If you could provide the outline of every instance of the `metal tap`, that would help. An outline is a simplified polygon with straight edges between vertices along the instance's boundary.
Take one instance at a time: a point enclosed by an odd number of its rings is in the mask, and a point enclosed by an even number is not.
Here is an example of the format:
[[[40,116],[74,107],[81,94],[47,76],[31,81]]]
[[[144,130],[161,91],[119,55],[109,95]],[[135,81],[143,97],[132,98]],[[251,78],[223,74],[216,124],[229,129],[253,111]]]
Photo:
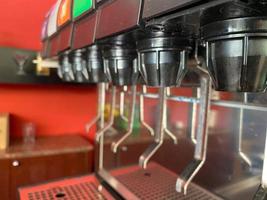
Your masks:
[[[196,67],[195,71],[200,75],[201,87],[200,107],[199,111],[198,122],[198,126],[196,136],[196,143],[193,161],[188,165],[177,180],[176,184],[176,188],[177,192],[182,192],[185,194],[187,193],[187,189],[190,183],[195,176],[201,168],[205,162],[206,158],[207,147],[208,135],[208,116],[210,104],[211,83],[210,78],[207,72],[203,69],[199,67]]]
[[[168,119],[167,118],[167,112],[166,115],[164,123],[164,130],[169,137],[173,140],[174,144],[178,144],[178,140],[174,133],[173,133],[168,129],[167,124]],[[167,97],[171,96],[171,92],[169,86],[167,89],[167,94],[166,92]]]
[[[191,124],[190,137],[193,144],[196,144],[197,143],[196,138],[196,129],[197,113],[197,104],[195,101],[192,105],[192,109]],[[198,87],[196,92],[197,94],[197,99],[201,98],[200,97],[200,91]]]
[[[149,161],[151,158],[162,145],[163,143],[165,132],[166,115],[167,109],[166,101],[167,89],[166,87],[161,87],[159,93],[159,116],[157,125],[155,135],[155,140],[146,150],[140,157],[139,160],[139,164],[143,169],[147,168],[147,165]]]
[[[100,138],[104,135],[105,132],[113,126],[114,120],[114,112],[116,101],[116,86],[112,86],[112,96],[110,112],[109,121],[103,128],[96,133],[96,141],[99,142],[100,142]]]
[[[114,142],[112,143],[112,147],[111,147],[113,152],[116,153],[117,153],[119,145],[121,144],[132,134],[134,121],[135,112],[136,104],[136,87],[137,89],[136,85],[133,85],[132,88],[132,94],[131,109],[130,118],[127,132],[116,142]]]
[[[96,117],[94,119],[87,123],[85,128],[87,133],[89,133],[91,128],[101,120],[101,117],[104,111],[102,107],[104,106],[102,106],[103,102],[105,105],[105,91],[106,85],[109,85],[105,83],[99,83],[98,86],[98,109]]]
[[[123,86],[123,91],[120,92],[120,105],[119,109],[120,107],[119,112],[120,110],[119,114],[120,112],[120,118],[126,122],[128,122],[128,118],[124,115],[124,111],[125,103],[124,105],[125,101],[125,92],[127,92],[128,88],[127,86]]]
[[[99,121],[98,119],[100,129],[103,129],[105,124],[104,116],[105,112],[105,103],[106,91],[105,89],[108,84],[104,83],[100,83],[99,85],[98,83],[99,90],[98,88],[98,93],[99,97],[98,102],[99,110],[98,108],[99,116]],[[96,143],[96,150],[98,150],[98,154],[95,154],[96,166],[96,171],[103,169],[104,150],[104,139],[103,135],[99,138],[99,142],[98,146]]]
[[[153,128],[146,123],[144,119],[144,95],[147,91],[147,89],[145,85],[142,86],[142,91],[140,93],[140,121],[141,125],[143,125],[149,132],[151,136],[154,136],[154,132]]]

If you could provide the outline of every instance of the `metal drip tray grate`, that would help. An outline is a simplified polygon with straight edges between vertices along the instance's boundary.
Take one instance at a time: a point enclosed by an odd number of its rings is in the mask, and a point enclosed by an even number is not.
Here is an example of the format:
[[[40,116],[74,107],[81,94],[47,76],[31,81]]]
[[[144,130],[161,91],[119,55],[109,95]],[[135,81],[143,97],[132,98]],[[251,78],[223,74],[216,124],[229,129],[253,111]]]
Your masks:
[[[175,192],[175,186],[177,177],[178,176],[166,169],[152,162],[146,170],[141,169],[138,167],[131,167],[127,169],[123,169],[114,171],[112,173],[120,183],[121,183],[125,186],[133,193],[139,198],[143,200],[161,200],[165,199],[172,200],[176,199],[183,200],[217,200],[221,199],[208,191],[200,187],[195,184],[191,184],[188,189],[188,193],[185,197],[183,194]]]
[[[67,179],[62,181],[54,182],[42,185],[34,186],[36,187],[31,187],[21,188],[19,191],[21,200],[112,200],[114,199],[100,184],[97,179],[93,176],[88,176],[84,177],[70,179]]]

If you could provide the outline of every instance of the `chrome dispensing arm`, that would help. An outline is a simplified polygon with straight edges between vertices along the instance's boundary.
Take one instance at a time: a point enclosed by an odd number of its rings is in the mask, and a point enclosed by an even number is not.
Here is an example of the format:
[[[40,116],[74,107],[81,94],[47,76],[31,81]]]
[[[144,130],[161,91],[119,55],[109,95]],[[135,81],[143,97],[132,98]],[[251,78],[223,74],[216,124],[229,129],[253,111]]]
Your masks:
[[[104,107],[105,105],[105,90],[108,90],[109,88],[109,84],[107,83],[99,83],[98,86],[98,111],[97,115],[93,120],[88,123],[87,123],[85,128],[87,133],[89,133],[91,128],[100,121],[102,120],[101,117],[104,111],[103,105]]]
[[[116,101],[116,86],[112,86],[112,96],[110,112],[109,120],[108,124],[96,133],[96,141],[99,142],[101,137],[103,136],[105,132],[113,126],[114,120],[114,112]]]
[[[174,134],[168,129],[167,124],[167,112],[166,110],[166,115],[164,123],[164,130],[167,135],[173,140],[174,144],[178,144],[178,140],[176,136],[174,135],[176,134]],[[167,88],[167,95],[166,93],[167,97],[171,96],[170,88]]]
[[[116,153],[117,153],[118,148],[120,144],[121,144],[132,134],[134,122],[135,113],[136,103],[136,87],[137,89],[136,85],[133,85],[132,88],[132,94],[131,109],[130,118],[127,133],[122,136],[117,142],[113,142],[111,147],[113,152]]]
[[[159,95],[159,113],[158,124],[157,122],[158,127],[156,129],[155,136],[155,140],[146,150],[140,157],[139,160],[139,164],[143,169],[147,168],[147,165],[149,161],[151,158],[162,145],[163,143],[165,131],[164,130],[165,127],[164,126],[166,119],[166,113],[167,109],[166,100],[167,88],[163,87],[164,88],[160,88]]]
[[[85,129],[86,127],[86,132],[89,133],[91,128],[100,120],[101,116],[101,106],[98,106],[97,116],[91,121],[87,123]],[[105,89],[105,83],[99,83],[98,86],[98,105],[101,105],[102,99],[102,89],[106,90]]]
[[[250,167],[252,166],[251,160],[249,158],[242,150],[242,139],[243,133],[244,129],[243,131],[244,117],[244,109],[242,108],[240,108],[239,121],[239,126],[238,143],[238,153],[242,160]],[[247,93],[244,93],[244,103],[247,103],[248,102],[247,97]]]
[[[198,122],[198,126],[197,130],[196,139],[197,143],[196,143],[194,155],[194,159],[186,168],[182,173],[180,177],[177,180],[176,184],[176,188],[177,192],[182,192],[186,195],[188,186],[192,180],[198,172],[203,165],[206,159],[207,144],[208,136],[208,116],[210,105],[211,82],[208,74],[205,70],[198,67],[196,67],[195,71],[200,75],[201,87],[200,107],[199,111]]]
[[[165,126],[164,130],[167,135],[172,139],[174,144],[178,144],[178,140],[176,136],[167,128],[167,124],[165,121],[165,125],[163,126]],[[166,120],[167,122],[167,119]]]
[[[100,114],[98,113],[96,117],[91,121],[87,123],[85,128],[87,133],[89,133],[91,128],[96,124],[97,124],[97,123],[100,119]]]
[[[191,125],[191,129],[190,134],[191,140],[193,143],[194,144],[198,143],[196,141],[196,127],[195,127],[197,119],[197,104],[195,101],[192,105],[192,114]],[[200,98],[200,91],[198,87],[197,90],[197,98]]]
[[[105,112],[105,106],[106,88],[108,91],[108,83],[101,83],[97,86],[99,87],[98,93],[99,97],[98,102],[99,122],[99,128],[102,129],[104,128],[105,122],[104,118]],[[99,139],[99,145],[96,144],[96,150],[98,150],[98,153],[97,153],[95,158],[96,162],[96,167],[95,165],[96,172],[102,169],[103,168],[104,150],[104,139],[103,134]]]
[[[142,125],[149,131],[150,135],[154,136],[154,131],[152,127],[151,127],[145,122],[144,117],[144,95],[146,92],[147,91],[146,86],[142,86],[142,91],[140,93],[140,121],[141,125]]]
[[[267,198],[267,129],[266,127],[266,131],[265,148],[263,164],[262,174],[261,183],[261,184],[258,189],[255,195],[254,196],[253,200],[266,200]]]
[[[124,102],[125,98],[125,91],[126,93],[128,88],[127,86],[123,86],[123,91],[120,92],[120,110],[119,108],[120,114],[120,118],[124,120],[126,122],[128,122],[128,120],[126,116],[124,114],[124,110],[125,104],[124,106],[125,100]]]

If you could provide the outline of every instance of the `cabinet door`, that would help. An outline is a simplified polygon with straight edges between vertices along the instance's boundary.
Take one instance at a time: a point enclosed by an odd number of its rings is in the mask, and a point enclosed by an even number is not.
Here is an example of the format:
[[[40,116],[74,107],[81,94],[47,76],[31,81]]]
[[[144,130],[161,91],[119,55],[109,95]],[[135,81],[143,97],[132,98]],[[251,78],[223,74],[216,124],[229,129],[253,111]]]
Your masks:
[[[9,184],[10,186],[9,178],[10,172],[9,168],[10,164],[9,160],[0,160],[0,191],[1,199],[5,200],[9,200]]]
[[[89,155],[88,152],[84,152],[80,153],[74,153],[57,155],[49,156],[31,157],[18,159],[12,161],[11,177],[11,200],[18,199],[18,188],[22,186],[37,184],[55,179],[71,176],[75,176],[93,172],[92,171],[92,165],[89,159],[91,159],[93,155]]]

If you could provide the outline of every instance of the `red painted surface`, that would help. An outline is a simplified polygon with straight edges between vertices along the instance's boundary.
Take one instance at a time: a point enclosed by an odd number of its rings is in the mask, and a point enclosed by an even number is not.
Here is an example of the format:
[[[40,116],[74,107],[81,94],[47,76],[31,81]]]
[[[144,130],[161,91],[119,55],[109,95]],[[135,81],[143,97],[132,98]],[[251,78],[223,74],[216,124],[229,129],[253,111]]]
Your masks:
[[[66,86],[52,85],[48,86],[34,85],[0,85],[0,112],[8,112],[12,114],[11,121],[11,136],[14,137],[22,136],[24,124],[30,122],[35,123],[37,130],[37,135],[49,135],[72,134],[85,134],[84,128],[86,123],[96,115],[96,108],[97,96],[95,87],[85,86]]]
[[[34,50],[39,50],[41,46],[40,40],[41,30],[42,24],[46,15],[48,11],[57,0],[1,0],[0,3],[0,38],[0,46],[20,48]]]
[[[70,134],[77,133],[84,134],[84,129],[85,123],[94,117],[96,113],[96,91],[94,87],[68,86],[49,85],[51,86],[39,85],[0,85],[0,112],[9,112],[12,114],[11,125],[11,133],[12,137],[22,136],[23,125],[28,122],[32,122],[37,126],[37,135],[47,135]],[[0,46],[10,47],[34,50],[39,50],[41,46],[40,37],[42,24],[47,12],[57,0],[14,0],[8,1],[0,0]]]
[[[83,133],[85,123],[94,117],[96,112],[96,90],[88,87],[60,86],[32,86],[0,85],[0,112],[11,112],[13,116],[11,123],[11,128],[12,136],[21,136],[23,124],[27,122],[32,122],[36,124],[38,135],[61,134]],[[12,0],[8,1],[0,0],[0,46],[4,46],[24,49],[39,50],[41,46],[40,38],[41,32],[41,27],[47,12],[57,0]],[[185,125],[187,124],[188,108],[187,104],[168,102],[170,117],[173,123],[180,121]],[[157,101],[147,101],[151,104],[145,108],[149,111],[146,116],[147,120],[153,122],[155,115]],[[191,91],[187,89],[178,89],[179,95],[191,96]],[[152,117],[148,113],[153,115]]]

